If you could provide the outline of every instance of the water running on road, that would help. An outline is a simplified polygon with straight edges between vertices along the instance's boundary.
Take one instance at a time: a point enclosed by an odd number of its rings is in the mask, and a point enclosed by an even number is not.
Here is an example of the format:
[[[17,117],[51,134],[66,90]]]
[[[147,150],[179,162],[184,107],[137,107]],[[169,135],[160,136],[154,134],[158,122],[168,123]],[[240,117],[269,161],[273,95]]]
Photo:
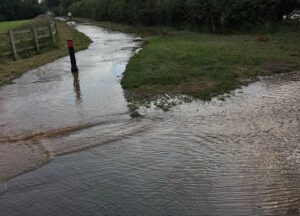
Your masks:
[[[129,117],[127,106],[120,83],[121,76],[129,59],[134,54],[133,50],[140,46],[134,37],[121,33],[109,32],[99,28],[86,25],[81,25],[77,28],[92,38],[93,42],[89,49],[77,54],[78,64],[80,70],[78,78],[73,76],[70,72],[70,59],[66,57],[31,71],[16,80],[14,84],[1,88],[0,96],[0,180],[38,166],[46,162],[55,155],[69,152],[93,145],[96,143],[87,143],[78,145],[70,142],[65,146],[61,141],[52,145],[45,145],[43,138],[55,137],[80,130],[98,126],[106,129],[99,129],[98,135],[104,142],[126,134],[136,132],[141,129],[140,125],[132,124]]]
[[[108,143],[88,150],[55,158],[48,164],[37,170],[12,179],[0,186],[0,212],[2,216],[28,215],[32,216],[39,215],[195,215],[213,216],[236,215],[279,215],[298,216],[300,203],[300,98],[298,94],[300,90],[300,77],[298,73],[265,79],[235,92],[235,96],[224,101],[214,100],[208,103],[195,102],[178,106],[168,113],[152,110],[144,110],[146,118],[142,120],[130,120],[118,77],[125,67],[134,47],[138,46],[130,36],[118,33],[107,32],[97,27],[81,26],[77,28],[92,38],[94,43],[89,50],[82,52],[78,55],[80,74],[80,93],[75,89],[69,71],[68,59],[65,58],[28,73],[11,86],[6,87],[0,91],[0,116],[1,150],[1,163],[12,159],[8,157],[2,160],[2,156],[15,153],[13,166],[22,167],[23,160],[27,163],[31,162],[34,166],[49,157],[92,146]]]

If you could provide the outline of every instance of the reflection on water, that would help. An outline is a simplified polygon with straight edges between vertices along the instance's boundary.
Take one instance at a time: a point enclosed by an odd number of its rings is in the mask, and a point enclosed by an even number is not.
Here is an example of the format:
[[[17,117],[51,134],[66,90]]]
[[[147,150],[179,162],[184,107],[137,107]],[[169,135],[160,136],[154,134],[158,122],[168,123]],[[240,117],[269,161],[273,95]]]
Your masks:
[[[222,101],[216,99],[208,103],[196,101],[189,104],[179,105],[167,113],[154,109],[142,109],[145,119],[133,120],[129,118],[122,90],[119,84],[119,72],[124,69],[131,52],[127,49],[129,42],[133,47],[132,38],[116,33],[109,33],[95,27],[82,26],[78,28],[90,36],[95,41],[90,49],[77,55],[81,66],[79,87],[79,77],[74,76],[74,86],[72,75],[66,72],[63,76],[37,70],[19,80],[16,84],[1,91],[0,95],[6,103],[0,102],[0,112],[6,115],[0,117],[0,133],[11,136],[0,139],[0,170],[8,176],[13,176],[23,171],[39,166],[50,159],[54,160],[34,171],[27,173],[0,184],[0,216],[39,215],[61,216],[72,215],[197,215],[210,216],[272,216],[277,215],[298,216],[300,204],[300,91],[300,73],[265,79],[235,92],[235,96]],[[27,126],[23,114],[32,116],[27,101],[35,104],[35,116],[28,126],[31,132],[29,136],[23,128]],[[33,84],[27,79],[46,80],[57,87],[46,90],[37,81]],[[58,72],[61,67],[61,61],[44,66]],[[40,133],[35,132],[47,120],[50,127]],[[12,108],[18,103],[25,105],[24,110]],[[41,111],[43,103],[47,103],[47,115]],[[21,134],[11,135],[13,126]],[[56,112],[52,115],[48,113],[54,106]],[[18,118],[12,115],[8,108],[13,109]],[[17,99],[7,98],[6,94],[14,95]],[[39,95],[32,92],[39,89]],[[61,124],[56,122],[57,118],[61,120]]]
[[[81,93],[80,87],[79,72],[75,72],[71,74],[73,74],[74,81],[73,82],[75,95],[76,95],[75,101],[78,105],[79,104],[82,102]]]

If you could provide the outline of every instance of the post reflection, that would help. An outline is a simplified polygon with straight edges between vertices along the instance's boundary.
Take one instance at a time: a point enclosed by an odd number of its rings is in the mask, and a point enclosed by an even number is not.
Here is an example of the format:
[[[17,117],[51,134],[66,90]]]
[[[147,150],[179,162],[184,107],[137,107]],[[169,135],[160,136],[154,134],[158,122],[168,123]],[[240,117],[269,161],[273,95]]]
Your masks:
[[[75,95],[75,102],[78,104],[82,103],[81,92],[80,85],[79,72],[74,72],[73,74],[72,72],[74,80],[73,83]]]

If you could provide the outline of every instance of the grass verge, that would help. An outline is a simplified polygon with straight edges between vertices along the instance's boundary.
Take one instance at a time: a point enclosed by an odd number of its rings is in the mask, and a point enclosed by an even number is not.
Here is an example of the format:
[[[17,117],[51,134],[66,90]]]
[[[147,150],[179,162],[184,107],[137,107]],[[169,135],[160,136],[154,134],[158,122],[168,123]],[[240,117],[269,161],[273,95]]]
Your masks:
[[[10,29],[16,28],[21,26],[30,22],[30,20],[21,20],[17,21],[14,21],[0,22],[0,33],[6,32]]]
[[[131,59],[123,78],[122,83],[123,87],[138,98],[146,98],[158,96],[166,93],[171,95],[186,94],[200,99],[207,100],[214,96],[225,93],[237,88],[242,85],[256,79],[257,77],[298,70],[300,67],[300,53],[299,32],[281,32],[274,34],[262,36],[248,35],[221,35],[203,34],[187,32],[174,32],[167,36],[160,35],[150,39],[143,50],[137,55]]]
[[[28,70],[32,69],[45,64],[53,61],[61,57],[68,55],[68,52],[66,44],[67,39],[72,38],[75,42],[76,51],[81,51],[79,50],[87,49],[91,41],[87,36],[82,33],[78,32],[77,30],[72,27],[68,26],[66,23],[57,21],[57,26],[59,37],[59,41],[57,50],[56,48],[50,49],[45,52],[29,57],[30,58],[18,59],[17,61],[13,61],[9,59],[0,59],[0,86],[10,83],[14,78],[18,77]]]
[[[94,24],[110,29],[140,35],[146,38],[146,42],[142,51],[131,59],[124,74],[122,81],[122,85],[128,94],[129,100],[155,99],[165,94],[172,95],[177,95],[186,94],[204,100],[208,100],[215,96],[226,93],[252,81],[256,80],[258,76],[263,76],[294,71],[300,69],[300,32],[299,28],[283,28],[276,33],[261,35],[260,34],[224,35],[178,31],[168,28],[154,28],[127,26],[108,22],[94,22]]]

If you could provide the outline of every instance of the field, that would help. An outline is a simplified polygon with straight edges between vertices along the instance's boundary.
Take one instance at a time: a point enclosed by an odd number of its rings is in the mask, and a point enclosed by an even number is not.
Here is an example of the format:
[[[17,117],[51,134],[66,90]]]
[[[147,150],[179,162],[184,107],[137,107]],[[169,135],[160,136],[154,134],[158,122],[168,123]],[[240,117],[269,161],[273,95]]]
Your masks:
[[[30,22],[30,20],[21,20],[19,21],[12,21],[4,22],[0,22],[0,33],[6,32],[10,29],[16,28],[21,26]]]

